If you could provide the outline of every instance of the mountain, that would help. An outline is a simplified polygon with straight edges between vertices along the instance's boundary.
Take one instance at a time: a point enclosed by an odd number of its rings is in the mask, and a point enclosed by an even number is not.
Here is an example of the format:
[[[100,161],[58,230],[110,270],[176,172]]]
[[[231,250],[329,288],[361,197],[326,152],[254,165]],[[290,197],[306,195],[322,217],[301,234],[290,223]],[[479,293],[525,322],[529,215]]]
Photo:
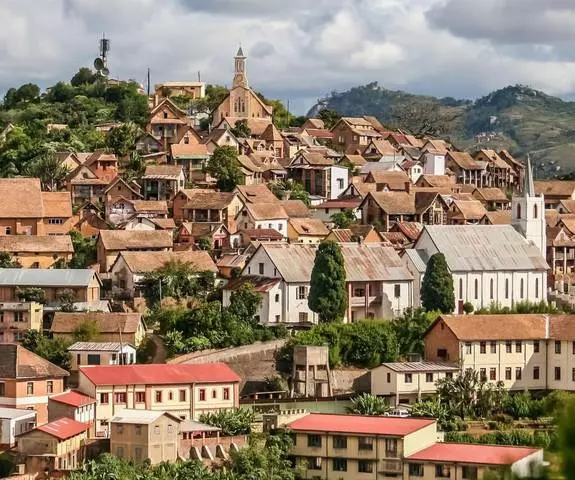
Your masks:
[[[375,82],[339,93],[332,93],[322,104],[344,116],[374,115],[385,125],[404,129],[414,133],[429,132],[450,140],[459,148],[472,151],[481,148],[506,149],[520,158],[530,153],[539,178],[556,177],[571,173],[575,175],[575,102],[568,102],[522,85],[505,87],[475,101],[417,95],[384,89]]]

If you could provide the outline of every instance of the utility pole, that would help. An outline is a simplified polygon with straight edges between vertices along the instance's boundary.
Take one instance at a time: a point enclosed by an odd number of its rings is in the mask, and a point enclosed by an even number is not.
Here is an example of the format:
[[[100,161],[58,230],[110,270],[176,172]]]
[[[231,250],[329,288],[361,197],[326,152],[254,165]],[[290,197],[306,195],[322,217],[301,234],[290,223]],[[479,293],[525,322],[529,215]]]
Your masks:
[[[151,82],[150,73],[150,69],[148,66],[147,73],[147,95],[149,98],[151,91]]]

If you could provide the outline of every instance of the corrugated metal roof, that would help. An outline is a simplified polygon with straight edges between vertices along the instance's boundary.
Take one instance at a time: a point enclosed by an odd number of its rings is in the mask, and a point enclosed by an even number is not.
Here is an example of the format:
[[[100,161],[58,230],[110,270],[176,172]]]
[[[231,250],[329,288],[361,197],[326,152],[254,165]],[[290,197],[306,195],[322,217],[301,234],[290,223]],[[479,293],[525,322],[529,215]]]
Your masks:
[[[455,363],[439,362],[424,361],[420,362],[396,362],[384,363],[379,367],[386,367],[396,372],[424,372],[433,371],[437,372],[442,371],[446,371],[446,372],[459,370],[459,366]]]
[[[0,285],[11,286],[31,286],[40,287],[59,286],[63,287],[84,286],[88,286],[95,275],[95,271],[91,269],[0,269]]]
[[[16,419],[24,417],[35,417],[36,413],[35,410],[22,409],[10,408],[6,408],[2,407],[0,410],[0,419]]]
[[[426,265],[429,258],[425,250],[407,249],[403,252],[411,261],[414,265],[417,270],[421,273],[425,273],[426,269]]]
[[[68,348],[68,351],[97,351],[118,352],[124,347],[129,346],[135,349],[132,344],[126,343],[122,344],[118,342],[76,342]]]
[[[143,424],[147,424],[151,423],[155,421],[163,415],[167,413],[163,411],[147,410],[123,409],[119,414],[115,416],[111,419],[111,423],[124,423]]]
[[[506,271],[547,270],[548,266],[537,247],[530,243],[510,225],[436,225],[438,226],[424,226],[424,232],[415,246],[417,247],[425,236],[425,231],[430,236],[438,251],[444,254],[448,265],[452,272],[478,271]]]

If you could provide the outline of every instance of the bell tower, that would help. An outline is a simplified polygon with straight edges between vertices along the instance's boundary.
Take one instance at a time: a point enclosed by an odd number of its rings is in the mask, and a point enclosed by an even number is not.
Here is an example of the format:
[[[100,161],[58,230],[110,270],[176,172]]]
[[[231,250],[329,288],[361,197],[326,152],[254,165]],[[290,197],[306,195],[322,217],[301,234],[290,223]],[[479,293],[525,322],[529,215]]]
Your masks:
[[[527,156],[527,162],[525,172],[523,190],[522,194],[514,194],[512,198],[512,224],[516,230],[524,236],[527,240],[531,242],[540,250],[543,257],[546,258],[546,228],[544,195],[537,196],[535,192],[532,170],[529,156]]]
[[[235,62],[235,73],[233,81],[233,88],[240,87],[248,88],[248,83],[246,73],[246,57],[243,52],[242,47],[240,46],[236,55],[234,58]]]

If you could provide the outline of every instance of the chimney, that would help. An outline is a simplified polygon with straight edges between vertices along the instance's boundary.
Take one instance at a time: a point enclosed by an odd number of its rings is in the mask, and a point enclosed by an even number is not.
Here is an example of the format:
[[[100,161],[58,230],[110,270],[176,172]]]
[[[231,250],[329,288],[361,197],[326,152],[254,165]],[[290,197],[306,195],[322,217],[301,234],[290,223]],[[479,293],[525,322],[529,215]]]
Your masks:
[[[405,190],[407,193],[411,193],[412,185],[413,184],[409,181],[410,182],[405,182]]]

